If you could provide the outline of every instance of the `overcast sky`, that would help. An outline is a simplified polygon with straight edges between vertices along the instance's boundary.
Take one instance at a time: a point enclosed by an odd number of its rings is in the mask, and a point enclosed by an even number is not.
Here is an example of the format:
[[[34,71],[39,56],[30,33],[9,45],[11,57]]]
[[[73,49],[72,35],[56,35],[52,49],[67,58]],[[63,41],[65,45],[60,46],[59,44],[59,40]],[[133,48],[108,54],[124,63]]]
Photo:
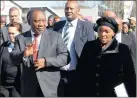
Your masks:
[[[29,6],[34,7],[38,7],[42,6],[40,7],[50,6],[53,7],[51,6],[59,7],[57,6],[64,7],[66,1],[16,1],[18,0],[14,1],[14,0],[13,1],[22,7],[31,7]],[[94,6],[95,4],[99,4],[99,1],[80,1],[80,4],[90,7]]]

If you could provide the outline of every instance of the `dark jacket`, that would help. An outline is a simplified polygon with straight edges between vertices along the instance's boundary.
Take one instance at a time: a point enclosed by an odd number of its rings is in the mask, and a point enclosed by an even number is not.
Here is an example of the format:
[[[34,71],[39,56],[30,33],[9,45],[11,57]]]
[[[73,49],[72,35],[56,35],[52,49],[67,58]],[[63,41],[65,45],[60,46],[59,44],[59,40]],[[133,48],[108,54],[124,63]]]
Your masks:
[[[23,66],[21,66],[22,71],[21,76],[21,96],[24,97],[36,97],[36,91],[38,82],[44,96],[56,96],[60,89],[59,83],[60,81],[60,67],[62,67],[69,63],[70,62],[69,55],[67,48],[63,41],[60,34],[54,31],[50,30],[45,30],[45,32],[43,32],[41,36],[41,40],[39,46],[38,59],[43,58],[45,58],[46,59],[45,68],[42,68],[36,72],[34,66],[33,57],[32,55],[28,57],[27,61],[24,60],[23,57],[24,50],[27,45],[32,44],[32,38],[31,31],[18,35],[16,38],[15,48],[11,54],[13,62],[16,64],[18,64],[22,63]]]
[[[13,65],[12,64],[8,50],[7,46],[6,48],[5,46],[2,52],[1,65],[0,63],[1,71],[1,84],[0,85],[8,88],[11,87],[15,86],[14,85],[15,79],[17,72],[16,74],[17,70],[17,67]]]
[[[87,42],[85,45],[78,63],[77,71],[79,71],[77,73],[79,77],[75,78],[77,79],[76,89],[77,87],[77,96],[88,97],[115,97],[116,95],[114,92],[114,87],[124,82],[125,85],[129,96],[135,97],[136,95],[136,78],[132,59],[129,50],[127,46],[123,44],[119,44],[115,38],[103,51],[100,42],[98,38],[98,40]]]
[[[77,56],[77,58],[79,58],[81,54],[81,52],[85,43],[88,41],[95,40],[95,37],[93,28],[93,24],[91,22],[87,21],[83,21],[78,19],[77,26],[75,31],[74,40],[73,38],[74,41],[76,54]],[[54,24],[54,31],[56,31],[62,34],[63,28],[65,26],[66,20],[62,21],[60,21]]]
[[[50,30],[53,30],[53,26],[47,26],[46,28]]]

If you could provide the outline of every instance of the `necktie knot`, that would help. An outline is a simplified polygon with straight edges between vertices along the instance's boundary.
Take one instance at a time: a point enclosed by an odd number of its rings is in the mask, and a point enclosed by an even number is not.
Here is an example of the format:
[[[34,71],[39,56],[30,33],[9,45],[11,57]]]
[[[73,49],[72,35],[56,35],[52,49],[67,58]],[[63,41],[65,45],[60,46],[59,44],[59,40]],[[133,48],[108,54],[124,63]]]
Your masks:
[[[68,22],[67,25],[68,27],[72,27],[73,26],[71,22]]]
[[[40,34],[33,34],[36,39]]]

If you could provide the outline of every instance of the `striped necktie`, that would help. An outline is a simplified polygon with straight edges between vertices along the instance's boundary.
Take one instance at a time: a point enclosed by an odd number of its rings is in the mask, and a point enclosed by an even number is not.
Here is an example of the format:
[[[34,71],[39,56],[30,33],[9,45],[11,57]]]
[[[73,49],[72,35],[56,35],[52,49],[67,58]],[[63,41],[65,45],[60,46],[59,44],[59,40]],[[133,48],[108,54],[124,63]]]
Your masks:
[[[67,23],[67,24],[64,31],[63,39],[66,45],[68,44],[69,38],[70,29],[69,28],[73,26],[72,23],[68,22],[70,23]]]

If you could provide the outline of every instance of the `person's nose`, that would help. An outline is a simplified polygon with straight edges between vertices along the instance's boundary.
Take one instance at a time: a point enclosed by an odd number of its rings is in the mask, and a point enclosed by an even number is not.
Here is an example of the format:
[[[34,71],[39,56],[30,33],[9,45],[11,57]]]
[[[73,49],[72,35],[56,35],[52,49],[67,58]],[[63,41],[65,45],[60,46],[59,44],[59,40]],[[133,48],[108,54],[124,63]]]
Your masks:
[[[38,26],[43,26],[44,24],[44,23],[41,19],[41,22],[40,20]]]
[[[71,12],[71,9],[69,7],[68,12]]]
[[[106,35],[106,32],[102,32],[101,35],[104,36]]]

